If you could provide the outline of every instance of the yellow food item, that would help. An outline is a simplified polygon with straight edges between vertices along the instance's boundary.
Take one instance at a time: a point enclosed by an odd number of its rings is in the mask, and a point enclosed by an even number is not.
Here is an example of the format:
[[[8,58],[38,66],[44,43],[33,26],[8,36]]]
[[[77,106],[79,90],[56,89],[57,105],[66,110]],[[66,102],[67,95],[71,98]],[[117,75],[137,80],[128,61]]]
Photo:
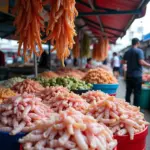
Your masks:
[[[14,12],[16,15],[15,19],[14,24],[16,27],[16,34],[19,35],[19,39],[18,54],[20,56],[22,55],[21,52],[21,48],[23,45],[23,53],[24,59],[25,57],[25,62],[28,61],[29,58],[31,58],[33,52],[35,55],[40,56],[42,53],[43,52],[41,39],[40,30],[43,30],[44,32],[44,21],[40,14],[41,13],[43,8],[41,0],[18,0],[14,10]],[[36,45],[38,46],[39,52],[36,51]]]
[[[48,26],[46,31],[47,35],[47,38],[44,40],[51,40],[51,43],[54,47],[54,49],[52,49],[57,51],[57,57],[62,61],[63,67],[64,65],[64,60],[68,57],[70,53],[69,49],[72,49],[73,47],[74,42],[75,44],[73,37],[76,35],[75,28],[74,20],[78,13],[75,7],[75,0],[56,0],[51,2],[51,10],[49,14],[49,19]]]
[[[4,88],[0,87],[0,105],[2,103],[9,98],[16,95],[16,93],[12,91],[12,90],[8,88]]]
[[[101,68],[97,68],[95,69],[90,69],[87,73],[83,79],[84,80],[87,82],[95,84],[112,84],[117,83],[117,79],[114,77],[112,73]]]

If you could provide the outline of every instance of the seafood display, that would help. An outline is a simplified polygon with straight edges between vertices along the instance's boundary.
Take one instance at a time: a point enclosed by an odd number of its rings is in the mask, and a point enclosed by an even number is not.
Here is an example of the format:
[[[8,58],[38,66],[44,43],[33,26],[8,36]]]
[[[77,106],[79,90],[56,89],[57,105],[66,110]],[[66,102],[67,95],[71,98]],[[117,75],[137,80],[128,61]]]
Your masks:
[[[118,83],[116,78],[108,71],[105,70],[101,68],[96,68],[94,69],[90,69],[87,73],[83,79],[84,80],[87,82],[95,84],[114,84]]]
[[[0,107],[0,131],[5,131],[10,132],[11,135],[14,135],[20,132],[29,132],[29,127],[34,126],[34,123],[38,120],[49,118],[49,115],[50,117],[52,111],[49,108],[49,107],[42,103],[40,98],[36,97],[34,96],[36,95],[24,93],[23,95],[19,95],[15,97],[10,98],[6,103],[1,104]]]
[[[55,87],[48,87],[43,90],[39,92],[37,92],[36,96],[40,97],[42,100],[46,102],[46,101],[50,101],[50,99],[54,98],[58,95],[63,93],[63,94],[67,93],[67,95],[70,91],[66,88],[61,86],[57,86]]]
[[[23,94],[24,92],[31,93],[36,93],[44,89],[44,87],[37,82],[30,79],[27,79],[21,82],[16,83],[12,88],[12,90],[20,94]]]
[[[50,149],[50,150],[54,149],[65,150],[90,150],[88,149],[97,150],[105,150],[107,149],[112,150],[116,147],[117,143],[117,141],[113,139],[113,135],[111,131],[104,125],[102,124],[98,124],[94,118],[89,116],[84,115],[78,111],[74,111],[76,110],[70,108],[66,111],[60,113],[55,120],[55,122],[52,118],[52,120],[44,121],[42,125],[42,121],[41,120],[40,125],[36,125],[39,127],[35,127],[35,130],[34,130],[27,135],[20,139],[19,138],[19,142],[23,144],[23,148],[26,150],[37,149],[42,149],[46,150]]]
[[[114,135],[122,136],[123,135],[129,134],[130,135],[130,139],[133,140],[136,133],[139,133],[144,130],[149,123],[144,120],[144,114],[141,113],[138,107],[130,105],[130,104],[121,99],[116,98],[112,96],[108,96],[104,99],[100,99],[95,103],[91,104],[87,114],[93,116],[99,123],[103,123],[112,131]]]
[[[109,96],[109,95],[99,91],[91,91],[84,93],[80,96],[84,99],[90,104],[96,103],[102,100],[104,100],[108,98]]]
[[[49,108],[55,112],[59,113],[60,112],[65,110],[71,107],[75,109],[84,113],[85,113],[89,106],[89,104],[83,99],[78,95],[77,95],[73,93],[69,93],[68,91],[60,87],[60,88],[61,89],[57,91],[55,91],[59,88],[55,89],[55,87],[51,88],[48,88],[42,92],[37,94],[40,98],[40,95],[43,101],[42,102],[48,106],[49,106]],[[62,93],[60,90],[63,89],[62,90]]]

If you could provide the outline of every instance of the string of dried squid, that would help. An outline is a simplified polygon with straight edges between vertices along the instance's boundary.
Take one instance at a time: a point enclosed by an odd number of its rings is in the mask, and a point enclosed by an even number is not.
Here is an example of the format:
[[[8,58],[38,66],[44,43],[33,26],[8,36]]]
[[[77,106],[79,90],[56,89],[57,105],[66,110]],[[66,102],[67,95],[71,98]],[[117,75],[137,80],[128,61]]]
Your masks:
[[[105,39],[101,37],[98,43],[95,44],[93,50],[93,59],[94,59],[98,61],[104,61],[106,58],[108,54],[108,51],[109,41],[106,37]]]
[[[43,52],[41,39],[40,30],[44,30],[43,18],[40,15],[41,12],[43,7],[42,4],[41,0],[18,0],[14,10],[15,15],[16,13],[16,17],[14,23],[14,24],[16,27],[16,35],[19,35],[19,40],[18,55],[21,56],[21,48],[23,45],[23,55],[25,59],[25,63],[29,58],[31,58],[32,54],[33,53],[38,56],[40,56],[42,53]],[[37,53],[36,48],[36,44],[37,45],[39,50]]]
[[[51,40],[51,43],[54,47],[54,49],[52,49],[57,51],[57,56],[62,62],[63,67],[64,65],[64,61],[69,55],[70,54],[69,49],[71,49],[73,48],[74,40],[74,36],[76,35],[74,22],[75,18],[77,15],[78,14],[76,9],[75,6],[75,0],[56,0],[51,2],[51,10],[49,14],[49,20],[47,30],[46,29],[47,36],[45,40]]]

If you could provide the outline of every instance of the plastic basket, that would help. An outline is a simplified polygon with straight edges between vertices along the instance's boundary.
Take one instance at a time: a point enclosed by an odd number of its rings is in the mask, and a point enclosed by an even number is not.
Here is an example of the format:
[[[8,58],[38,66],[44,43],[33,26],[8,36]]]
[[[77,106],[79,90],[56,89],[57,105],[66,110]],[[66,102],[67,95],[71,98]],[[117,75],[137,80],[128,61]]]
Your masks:
[[[129,135],[119,136],[114,136],[114,138],[118,141],[117,150],[146,150],[146,137],[148,134],[148,127],[146,127],[145,130],[139,133],[134,135],[134,139],[132,140],[131,141]]]
[[[23,137],[24,135],[25,137],[25,133],[20,133],[14,136],[10,135],[9,134],[8,132],[4,132],[0,131],[0,150],[19,150],[20,148],[20,144],[18,143],[18,139]]]
[[[93,84],[93,90],[99,90],[103,92],[108,94],[112,94],[116,93],[117,89],[119,85],[120,84]]]

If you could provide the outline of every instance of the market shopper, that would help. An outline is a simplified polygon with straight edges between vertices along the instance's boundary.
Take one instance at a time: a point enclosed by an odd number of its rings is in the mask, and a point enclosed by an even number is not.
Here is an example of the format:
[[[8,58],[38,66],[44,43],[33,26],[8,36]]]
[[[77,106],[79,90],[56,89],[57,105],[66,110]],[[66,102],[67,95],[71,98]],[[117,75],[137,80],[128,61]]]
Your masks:
[[[46,51],[44,51],[41,56],[39,64],[40,69],[41,68],[48,68],[48,55]]]
[[[113,54],[112,64],[113,68],[114,76],[118,79],[120,71],[120,59],[117,53],[115,51]]]
[[[88,58],[87,61],[87,63],[85,67],[87,69],[91,69],[92,67],[92,58]]]
[[[140,42],[138,38],[133,38],[132,41],[132,47],[125,53],[123,58],[122,63],[127,63],[127,67],[126,82],[126,101],[130,103],[130,97],[133,91],[134,95],[134,105],[138,106],[138,101],[140,100],[140,96],[142,83],[142,66],[149,67],[150,67],[150,64],[145,61],[144,60],[144,55],[143,51],[139,48],[140,44]]]

